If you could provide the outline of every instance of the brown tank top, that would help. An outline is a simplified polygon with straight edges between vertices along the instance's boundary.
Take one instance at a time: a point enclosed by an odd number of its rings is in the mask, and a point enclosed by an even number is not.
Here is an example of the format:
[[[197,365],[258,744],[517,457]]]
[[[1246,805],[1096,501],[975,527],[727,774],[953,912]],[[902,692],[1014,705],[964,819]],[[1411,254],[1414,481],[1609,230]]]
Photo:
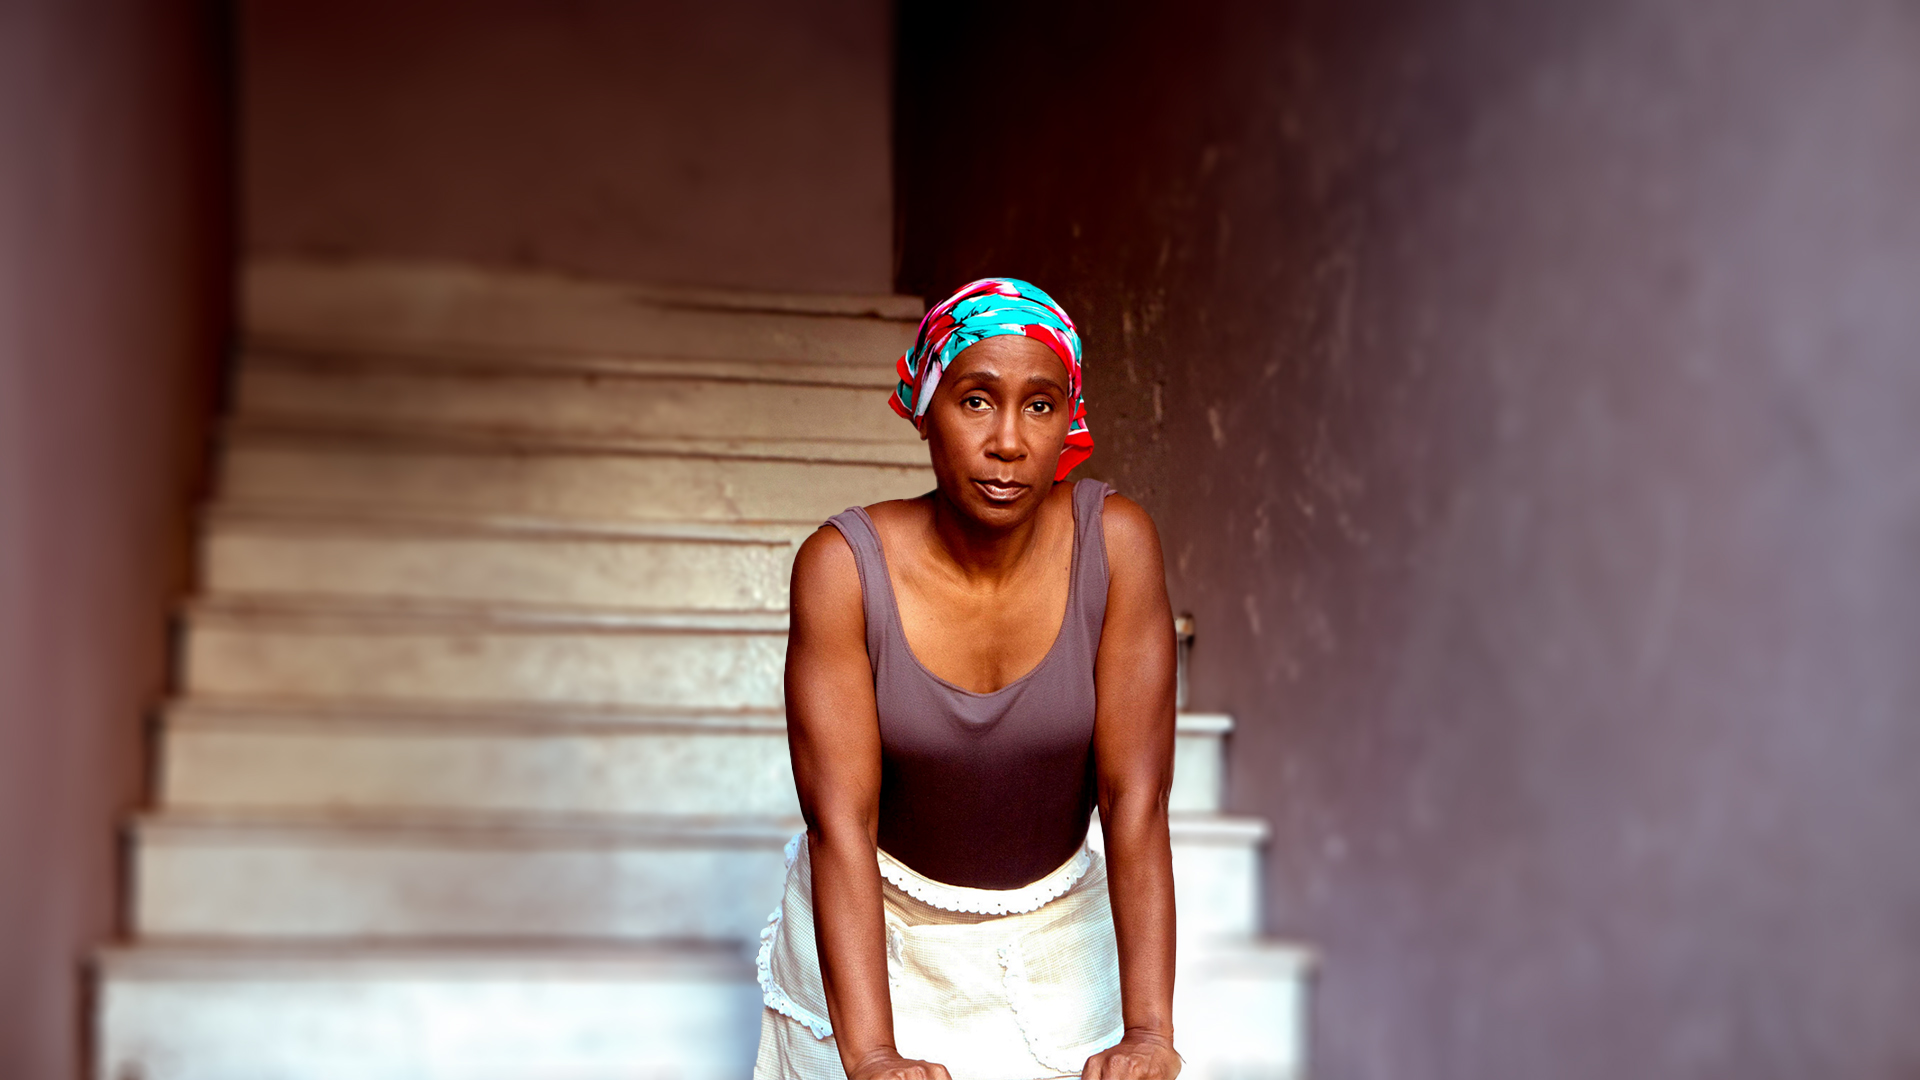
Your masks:
[[[879,847],[923,876],[954,885],[990,889],[1014,889],[1038,880],[1073,856],[1085,839],[1095,795],[1092,748],[1095,717],[1094,667],[1106,608],[1109,574],[1101,512],[1110,488],[1097,480],[1079,480],[1072,489],[1075,533],[1065,617],[1051,648],[1033,669],[998,691],[982,694],[960,688],[928,672],[908,647],[878,534],[864,508],[854,507],[829,519],[853,549],[862,586],[868,656],[872,665],[882,747]]]

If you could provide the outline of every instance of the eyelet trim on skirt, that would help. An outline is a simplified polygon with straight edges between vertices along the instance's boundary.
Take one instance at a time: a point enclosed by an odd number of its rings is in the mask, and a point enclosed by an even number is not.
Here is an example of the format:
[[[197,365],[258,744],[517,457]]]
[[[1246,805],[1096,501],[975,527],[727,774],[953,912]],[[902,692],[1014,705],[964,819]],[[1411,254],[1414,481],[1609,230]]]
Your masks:
[[[832,1036],[832,1027],[829,1021],[791,1000],[787,993],[773,979],[771,969],[771,954],[774,941],[784,916],[784,902],[775,907],[769,917],[768,925],[760,931],[761,943],[756,957],[757,978],[766,1006],[808,1028],[816,1039],[824,1040]],[[789,840],[784,849],[786,865],[790,870],[798,855],[798,847],[804,840],[804,831]]]
[[[1041,879],[1021,888],[1009,890],[989,890],[947,884],[924,877],[883,851],[879,852],[879,867],[884,880],[915,900],[944,911],[990,915],[1010,915],[1031,912],[1064,895],[1087,874],[1091,861],[1089,849],[1084,842],[1079,850],[1061,866]]]
[[[1085,1045],[1067,1048],[1054,1047],[1036,1036],[1036,1030],[1042,1027],[1044,1011],[1035,999],[1031,989],[1025,958],[1018,940],[1003,946],[997,952],[1004,974],[1004,984],[1008,1001],[1034,1059],[1047,1067],[1071,1074],[1080,1069],[1092,1054],[1115,1044],[1124,1033],[1123,1029],[1096,1039]]]

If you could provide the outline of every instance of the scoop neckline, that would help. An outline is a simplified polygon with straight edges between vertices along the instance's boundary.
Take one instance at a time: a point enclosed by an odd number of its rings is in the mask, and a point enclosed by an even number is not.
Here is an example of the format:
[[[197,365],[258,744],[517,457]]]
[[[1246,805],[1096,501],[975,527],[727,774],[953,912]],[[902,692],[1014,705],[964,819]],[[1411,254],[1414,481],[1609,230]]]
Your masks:
[[[947,689],[974,698],[991,698],[1006,693],[1032,678],[1051,662],[1061,647],[1073,612],[1078,590],[1078,572],[1081,554],[1081,526],[1078,499],[1079,484],[1084,481],[1075,480],[1070,495],[1072,524],[1069,572],[1069,590],[1059,627],[1047,651],[1033,666],[1012,681],[992,691],[975,691],[956,685],[933,672],[916,654],[905,632],[903,619],[891,578],[890,567],[883,539],[865,507],[856,507],[871,529],[880,561],[880,572],[886,585],[887,599],[893,614],[892,625],[904,652],[922,674]]]

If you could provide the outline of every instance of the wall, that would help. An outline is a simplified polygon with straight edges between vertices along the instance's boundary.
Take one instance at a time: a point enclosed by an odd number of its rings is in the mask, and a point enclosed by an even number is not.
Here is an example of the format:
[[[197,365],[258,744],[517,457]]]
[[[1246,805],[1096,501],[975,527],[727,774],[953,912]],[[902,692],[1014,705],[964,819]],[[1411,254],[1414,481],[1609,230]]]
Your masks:
[[[933,296],[984,272],[1028,276],[1059,296],[1086,329],[1095,473],[1144,500],[1163,528],[1175,603],[1198,615],[1194,705],[1235,712],[1231,803],[1275,823],[1267,873],[1269,928],[1323,950],[1313,1025],[1315,1074],[1328,1080],[1920,1076],[1920,862],[1913,845],[1920,771],[1920,302],[1920,8],[1898,3],[1543,4],[1518,0],[1295,2],[1061,6],[983,49],[912,4],[903,6],[898,177],[904,229],[901,287]]]
[[[890,290],[892,223],[888,172],[889,24],[885,0],[830,0],[802,5],[766,0],[691,5],[602,0],[253,0],[241,4],[245,233],[249,253],[401,256],[531,265],[617,278],[815,292]]]
[[[188,514],[200,477],[226,288],[219,13],[213,4],[154,0],[11,0],[0,6],[0,1075],[38,1080],[81,1075],[85,957],[121,927],[119,828],[143,793],[143,719],[167,686],[168,605],[183,592],[188,573]]]

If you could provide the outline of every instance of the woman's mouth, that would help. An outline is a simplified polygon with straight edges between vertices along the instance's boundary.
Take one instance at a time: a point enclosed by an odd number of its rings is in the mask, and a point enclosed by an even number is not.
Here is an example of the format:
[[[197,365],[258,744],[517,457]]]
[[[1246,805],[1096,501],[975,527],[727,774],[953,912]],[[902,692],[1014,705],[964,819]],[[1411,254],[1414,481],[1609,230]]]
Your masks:
[[[1029,489],[1027,485],[1008,480],[989,480],[977,479],[972,481],[991,503],[1009,503],[1018,499]]]

